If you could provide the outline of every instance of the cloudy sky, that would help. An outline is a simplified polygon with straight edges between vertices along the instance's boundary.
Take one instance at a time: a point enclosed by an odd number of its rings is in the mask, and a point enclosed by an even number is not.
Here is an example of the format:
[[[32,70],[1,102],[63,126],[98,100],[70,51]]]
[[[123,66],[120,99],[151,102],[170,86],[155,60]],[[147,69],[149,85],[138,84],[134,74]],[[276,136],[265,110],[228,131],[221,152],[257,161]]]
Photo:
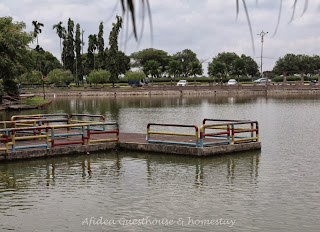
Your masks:
[[[184,49],[190,49],[195,52],[200,60],[204,61],[204,72],[207,73],[206,62],[211,62],[213,57],[222,52],[234,52],[239,55],[245,54],[254,58],[260,65],[261,39],[258,34],[262,31],[268,32],[264,39],[263,69],[268,70],[272,69],[277,59],[288,53],[313,55],[320,54],[320,2],[315,0],[309,0],[306,13],[301,17],[305,4],[305,0],[298,0],[293,21],[289,23],[292,15],[294,0],[283,0],[281,19],[277,33],[273,35],[276,29],[278,14],[280,7],[280,0],[246,0],[253,31],[255,51],[252,46],[249,29],[242,1],[240,1],[240,9],[238,18],[236,12],[236,0],[149,0],[151,7],[153,36],[151,35],[148,13],[141,14],[141,0],[137,1],[138,31],[144,23],[143,37],[138,44],[132,36],[131,22],[124,16],[124,25],[120,35],[119,48],[128,55],[134,52],[151,47],[165,51],[172,55]],[[104,23],[105,44],[108,45],[108,36],[116,15],[122,15],[120,0],[0,0],[0,16],[11,16],[16,21],[24,21],[27,25],[26,31],[33,31],[32,21],[36,20],[44,24],[43,30],[39,37],[39,44],[59,58],[59,39],[52,27],[60,21],[66,26],[69,17],[85,31],[84,35],[86,44],[84,48],[86,50],[88,34],[97,34],[100,21]],[[141,20],[144,14],[145,20]],[[29,46],[34,47],[35,43]]]

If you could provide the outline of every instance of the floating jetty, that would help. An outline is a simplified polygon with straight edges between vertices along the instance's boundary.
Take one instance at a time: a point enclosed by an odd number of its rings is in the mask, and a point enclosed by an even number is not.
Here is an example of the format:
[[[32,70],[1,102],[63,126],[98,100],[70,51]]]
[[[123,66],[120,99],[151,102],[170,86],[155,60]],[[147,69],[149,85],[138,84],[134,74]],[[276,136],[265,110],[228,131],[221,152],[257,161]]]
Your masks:
[[[261,144],[259,140],[259,127],[257,121],[241,120],[205,119],[200,127],[196,125],[148,123],[145,134],[141,133],[127,133],[120,131],[119,127],[117,122],[107,122],[103,115],[74,114],[37,114],[35,115],[22,115],[12,116],[10,121],[0,121],[0,161],[67,155],[100,151],[114,151],[118,150],[139,151],[180,155],[207,156],[252,150],[257,149],[261,149]]]

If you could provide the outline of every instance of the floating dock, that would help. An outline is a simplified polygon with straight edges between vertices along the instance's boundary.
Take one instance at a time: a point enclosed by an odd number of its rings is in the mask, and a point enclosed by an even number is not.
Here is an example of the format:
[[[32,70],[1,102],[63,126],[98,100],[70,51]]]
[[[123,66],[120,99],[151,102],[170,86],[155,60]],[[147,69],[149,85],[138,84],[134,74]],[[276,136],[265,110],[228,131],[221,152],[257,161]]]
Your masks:
[[[208,156],[252,150],[261,149],[261,144],[259,140],[259,127],[257,121],[232,120],[210,119],[204,119],[202,126],[179,124],[169,124],[149,123],[146,129],[146,133],[130,133],[120,132],[117,122],[106,122],[104,116],[100,115],[72,114],[40,114],[38,115],[25,115],[13,116],[10,121],[4,121],[0,122],[1,129],[0,130],[0,161],[46,157],[103,151],[113,151],[120,150],[149,152],[181,155],[202,156]]]

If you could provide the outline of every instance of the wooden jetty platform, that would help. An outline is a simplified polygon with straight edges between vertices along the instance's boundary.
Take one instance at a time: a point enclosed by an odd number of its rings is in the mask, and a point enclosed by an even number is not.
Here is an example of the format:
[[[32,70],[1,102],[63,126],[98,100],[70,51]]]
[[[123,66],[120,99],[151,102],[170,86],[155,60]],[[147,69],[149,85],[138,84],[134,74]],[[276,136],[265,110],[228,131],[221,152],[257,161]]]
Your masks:
[[[14,116],[11,121],[0,122],[6,128],[0,129],[1,136],[0,141],[0,161],[46,157],[64,155],[70,155],[82,153],[87,154],[92,152],[103,151],[109,152],[118,150],[137,151],[180,155],[203,156],[208,156],[259,149],[261,149],[261,144],[259,140],[259,133],[258,122],[254,121],[204,119],[200,129],[194,125],[149,123],[147,129],[147,133],[132,133],[120,132],[117,122],[105,122],[104,117],[95,115],[94,117],[100,117],[102,121],[90,121],[78,120],[72,119],[76,116],[82,116],[74,114],[61,119],[61,118],[48,119],[48,114],[46,117],[34,116]],[[176,129],[185,129],[184,133]],[[31,123],[37,123],[31,127]],[[55,123],[61,123],[58,125],[52,125]],[[11,125],[10,129],[7,125]]]

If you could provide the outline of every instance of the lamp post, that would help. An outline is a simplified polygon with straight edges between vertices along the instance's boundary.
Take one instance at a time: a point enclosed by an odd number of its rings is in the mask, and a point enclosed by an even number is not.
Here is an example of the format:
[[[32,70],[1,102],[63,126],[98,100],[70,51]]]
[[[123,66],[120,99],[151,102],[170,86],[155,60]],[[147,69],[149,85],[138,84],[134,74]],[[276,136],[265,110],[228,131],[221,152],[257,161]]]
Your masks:
[[[263,71],[262,73],[263,69],[262,68],[263,64],[262,59],[263,61],[263,48],[264,36],[269,33],[267,32],[262,31],[260,34],[256,34],[259,35],[261,38],[261,67],[260,65],[261,73],[261,77],[263,77]]]

